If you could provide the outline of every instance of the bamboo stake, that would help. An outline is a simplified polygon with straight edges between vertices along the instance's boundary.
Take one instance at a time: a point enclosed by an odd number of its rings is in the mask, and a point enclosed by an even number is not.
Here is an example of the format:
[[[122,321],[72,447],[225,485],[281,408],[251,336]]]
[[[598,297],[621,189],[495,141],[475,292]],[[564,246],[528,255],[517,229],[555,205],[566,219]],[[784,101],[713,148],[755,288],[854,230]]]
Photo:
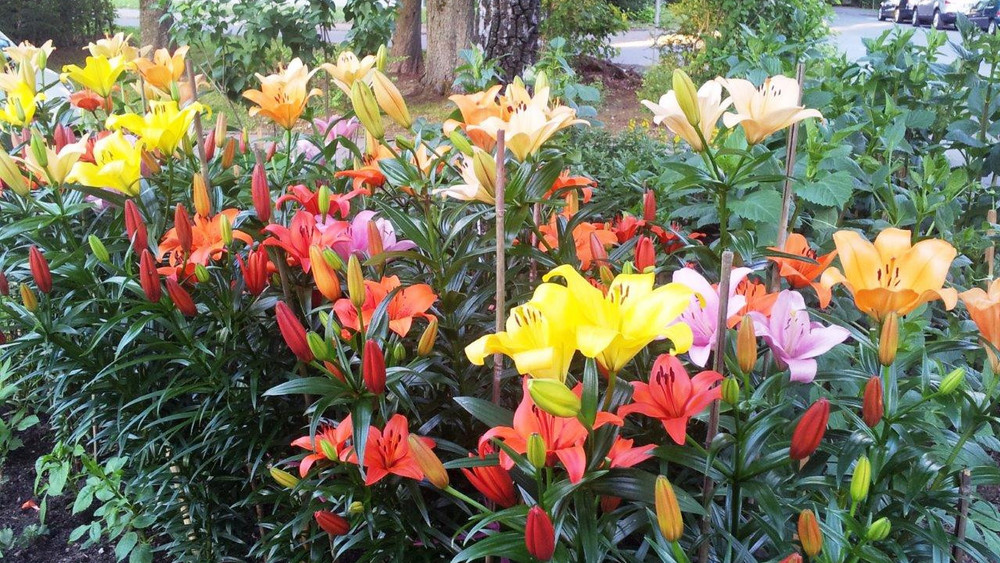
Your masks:
[[[720,276],[716,341],[714,349],[713,369],[720,374],[725,370],[725,353],[726,349],[729,289],[734,256],[732,251],[726,250],[722,252]],[[707,467],[703,485],[703,501],[705,512],[701,524],[702,543],[699,549],[699,561],[703,563],[708,562],[710,544],[707,540],[707,535],[711,529],[711,513],[710,508],[714,491],[714,483],[709,476]],[[705,451],[710,451],[713,440],[718,431],[720,411],[719,400],[712,401],[705,442]]]
[[[987,279],[992,280],[994,276],[994,271],[996,248],[995,242],[987,249],[985,258],[988,266],[988,274]],[[987,218],[990,224],[996,224],[997,220],[997,212],[995,208],[991,208],[988,212]],[[995,230],[990,229],[988,233],[991,236],[995,234]]]
[[[196,143],[198,150],[202,176],[204,179],[207,187],[211,187],[211,183],[208,174],[207,160],[206,155],[207,155],[204,144],[205,141],[203,131],[203,127],[200,113],[195,113],[194,123],[196,135]],[[192,102],[197,102],[198,99],[197,88],[193,66],[189,58],[186,62],[186,73],[192,89]]]
[[[498,333],[504,330],[506,300],[505,291],[506,262],[505,257],[505,185],[506,181],[505,166],[505,131],[501,129],[497,132],[496,155],[496,180],[495,195],[496,217],[496,272],[495,329]],[[492,396],[493,403],[499,403],[500,397],[500,384],[503,367],[503,355],[497,352],[494,357]]]
[[[782,206],[778,226],[776,245],[778,249],[783,249],[788,235],[791,204],[793,197],[792,175],[794,171],[794,165],[796,156],[799,125],[797,121],[791,125],[787,139],[786,152],[785,179],[783,189]],[[799,86],[799,94],[796,104],[801,104],[801,87],[804,80],[805,66],[803,62],[798,62],[796,74],[796,79]],[[780,286],[780,277],[776,265],[771,264],[770,291],[777,291]]]
[[[960,477],[958,514],[956,518],[955,526],[956,544],[953,548],[953,555],[952,560],[956,562],[961,562],[964,558],[964,550],[957,544],[965,540],[969,507],[969,492],[971,476],[971,472],[967,469],[961,472]]]

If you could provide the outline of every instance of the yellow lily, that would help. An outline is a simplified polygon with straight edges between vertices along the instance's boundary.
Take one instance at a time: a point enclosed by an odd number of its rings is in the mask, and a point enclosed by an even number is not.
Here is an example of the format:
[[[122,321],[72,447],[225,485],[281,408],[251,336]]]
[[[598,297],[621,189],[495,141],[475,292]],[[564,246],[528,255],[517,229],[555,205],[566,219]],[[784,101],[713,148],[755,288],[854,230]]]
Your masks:
[[[41,45],[37,47],[29,42],[23,42],[15,46],[8,47],[3,50],[9,59],[19,66],[30,66],[37,70],[45,66],[48,58],[55,49],[50,39]]]
[[[159,49],[154,52],[152,60],[144,58],[136,58],[131,65],[142,78],[151,86],[165,93],[170,93],[172,83],[179,82],[185,71],[185,58],[188,51],[188,46],[182,46],[171,55],[167,48]]]
[[[70,182],[77,182],[87,186],[117,190],[131,196],[138,195],[140,187],[142,142],[132,145],[120,130],[97,141],[94,146],[93,154],[95,163],[77,161],[66,180]]]
[[[592,285],[571,266],[562,264],[544,276],[546,282],[554,277],[563,277],[567,283],[566,289],[570,296],[569,305],[556,320],[564,327],[574,326],[577,347],[585,356],[597,358],[598,362],[611,372],[617,373],[638,353],[654,340],[669,338],[674,345],[673,355],[686,352],[693,344],[693,334],[689,326],[683,323],[670,324],[689,307],[694,291],[681,283],[670,283],[654,289],[655,274],[622,274],[615,277],[606,294]]]
[[[722,89],[719,82],[706,82],[697,92],[697,104],[699,119],[697,124],[692,124],[685,115],[677,99],[676,91],[672,90],[663,95],[656,104],[645,99],[640,102],[654,113],[653,122],[658,125],[663,124],[674,133],[685,141],[697,152],[704,150],[704,144],[701,137],[710,142],[714,135],[719,119],[732,102],[731,98],[722,99]]]
[[[467,346],[464,352],[474,365],[483,365],[485,358],[495,353],[501,353],[512,358],[519,373],[538,378],[565,380],[576,346],[573,328],[565,323],[563,317],[571,299],[565,287],[554,284],[540,284],[531,301],[512,309],[506,323],[506,331],[484,336]]]
[[[336,64],[327,63],[323,64],[320,68],[329,73],[333,79],[336,86],[342,90],[346,95],[350,96],[352,87],[355,81],[361,79],[365,79],[369,72],[376,67],[377,60],[375,56],[369,55],[359,60],[357,56],[351,51],[345,51],[339,55]]]
[[[115,115],[108,117],[106,127],[111,130],[126,129],[140,136],[146,148],[150,150],[159,149],[164,156],[172,155],[187,134],[196,115],[200,112],[205,111],[205,107],[197,103],[193,103],[182,109],[178,109],[178,103],[174,101],[150,101],[151,111],[143,115],[133,114]]]
[[[45,94],[36,94],[32,85],[22,81],[13,89],[7,92],[3,107],[0,107],[0,121],[6,122],[19,127],[24,127],[33,121],[37,103],[45,99]]]
[[[307,91],[307,82],[316,71],[309,71],[299,58],[294,58],[287,68],[278,73],[267,76],[256,75],[261,84],[261,90],[249,90],[243,93],[243,96],[258,105],[250,109],[250,116],[261,114],[269,118],[286,130],[292,129],[305,108],[306,104],[311,97],[322,94],[318,88]]]
[[[62,77],[64,81],[68,79],[87,89],[91,90],[105,98],[109,97],[115,83],[125,69],[125,63],[121,57],[89,56],[83,69],[77,65],[64,65]]]
[[[89,43],[86,48],[93,57],[104,57],[108,58],[121,57],[122,61],[127,64],[144,55],[150,48],[149,45],[140,49],[131,44],[132,34],[125,35],[122,31],[111,36],[107,36],[94,42]]]
[[[38,161],[33,151],[27,151],[26,156],[22,161],[27,169],[38,179],[39,183],[47,183],[58,186],[63,184],[80,158],[86,151],[85,146],[88,139],[84,138],[80,141],[66,145],[58,152],[51,147],[46,145],[44,151],[46,156],[44,165]]]
[[[473,157],[462,155],[461,173],[464,183],[433,190],[434,195],[441,195],[464,201],[478,201],[490,204],[495,204],[496,165],[493,156],[477,147],[473,147]]]
[[[798,105],[800,87],[796,80],[780,75],[766,78],[759,90],[748,80],[717,78],[718,82],[729,91],[736,113],[723,114],[723,121],[727,127],[734,127],[738,124],[742,126],[748,143],[757,144],[775,132],[783,129],[797,122],[810,117],[822,118],[822,114],[814,109],[807,109]]]
[[[957,302],[957,290],[943,287],[951,264],[957,253],[952,245],[940,239],[928,239],[911,246],[911,231],[889,228],[879,233],[873,244],[854,231],[839,231],[833,234],[843,271],[833,268],[826,269],[821,278],[821,284],[828,288],[843,283],[853,296],[858,309],[880,321],[890,314],[906,315],[924,303],[938,299],[943,300],[947,310],[953,309]]]

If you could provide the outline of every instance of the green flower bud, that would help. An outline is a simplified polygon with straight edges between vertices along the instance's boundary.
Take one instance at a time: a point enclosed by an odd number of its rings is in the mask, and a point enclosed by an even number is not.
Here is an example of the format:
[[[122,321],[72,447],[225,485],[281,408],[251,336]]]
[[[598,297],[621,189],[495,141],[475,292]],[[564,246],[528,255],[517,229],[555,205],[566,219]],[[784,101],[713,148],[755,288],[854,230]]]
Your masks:
[[[299,480],[291,474],[285,471],[275,467],[271,467],[269,470],[270,474],[275,481],[280,485],[287,488],[293,488],[298,484]]]
[[[209,272],[205,266],[201,264],[197,264],[195,267],[195,275],[198,282],[203,283],[207,282],[210,278]]]
[[[939,393],[943,395],[947,395],[952,393],[960,387],[964,381],[965,375],[965,369],[960,367],[947,374],[941,381],[939,389]]]
[[[532,433],[527,440],[526,453],[528,460],[536,469],[540,469],[546,466],[547,456],[547,446],[544,439],[537,433]]]
[[[866,534],[866,540],[873,542],[884,540],[889,534],[891,530],[891,524],[887,517],[882,517],[874,522],[870,525]]]
[[[311,351],[317,360],[322,361],[327,360],[329,356],[328,348],[325,340],[318,334],[312,331],[307,333],[307,343]]]
[[[554,379],[533,379],[528,382],[529,393],[534,403],[541,409],[547,413],[557,417],[567,418],[576,417],[582,408],[581,401],[564,383]]]
[[[220,234],[223,242],[227,247],[233,243],[233,230],[232,225],[228,217],[224,214],[220,214]]]
[[[727,377],[723,382],[721,388],[721,397],[723,401],[731,405],[735,404],[739,401],[740,389],[738,381],[733,377]]]
[[[672,81],[676,99],[689,124],[696,128],[699,124],[701,118],[698,103],[697,91],[690,77],[682,69],[675,69],[673,73]]]
[[[863,501],[868,495],[871,479],[871,465],[869,459],[863,455],[857,460],[851,481],[850,492],[852,500],[856,503]]]
[[[355,501],[350,504],[348,511],[350,515],[356,515],[360,514],[364,512],[364,504],[359,501]]]
[[[96,258],[103,263],[107,264],[110,263],[110,258],[109,253],[102,241],[95,235],[92,234],[88,236],[88,243]]]

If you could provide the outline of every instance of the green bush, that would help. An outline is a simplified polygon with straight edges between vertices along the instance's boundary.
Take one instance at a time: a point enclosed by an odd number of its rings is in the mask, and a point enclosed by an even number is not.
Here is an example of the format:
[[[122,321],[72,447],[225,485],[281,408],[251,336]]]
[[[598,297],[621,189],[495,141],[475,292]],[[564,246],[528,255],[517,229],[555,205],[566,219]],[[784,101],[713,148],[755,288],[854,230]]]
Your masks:
[[[628,29],[628,19],[621,9],[605,0],[545,0],[542,5],[543,15],[541,26],[542,36],[547,39],[563,36],[575,54],[602,57],[609,57],[615,51],[608,43],[610,37]]]
[[[113,30],[115,11],[110,0],[41,0],[30,2],[22,0],[0,0],[0,14],[3,14],[3,22],[0,29],[15,42],[28,41],[39,44],[51,39],[56,46],[80,45]]]

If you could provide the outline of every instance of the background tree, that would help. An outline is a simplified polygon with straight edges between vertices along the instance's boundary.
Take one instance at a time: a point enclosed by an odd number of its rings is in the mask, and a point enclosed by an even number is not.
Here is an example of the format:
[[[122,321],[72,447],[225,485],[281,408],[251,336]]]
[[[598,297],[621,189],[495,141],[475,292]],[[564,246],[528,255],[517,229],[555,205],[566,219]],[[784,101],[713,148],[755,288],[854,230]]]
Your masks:
[[[139,6],[141,45],[151,45],[156,49],[168,47],[170,41],[169,33],[170,25],[169,18],[164,18],[165,12],[162,0],[140,0]]]
[[[422,72],[424,64],[423,57],[423,47],[421,37],[422,25],[421,8],[422,0],[400,0],[397,6],[395,28],[392,38],[391,57],[397,61],[392,64],[393,70],[402,74],[418,74]]]
[[[487,58],[497,61],[505,80],[510,80],[536,61],[539,47],[539,28],[540,0],[480,0],[481,41]]]
[[[459,63],[459,52],[472,44],[474,12],[473,0],[427,0],[427,48],[423,83],[441,94],[451,89],[455,76],[455,69]]]

